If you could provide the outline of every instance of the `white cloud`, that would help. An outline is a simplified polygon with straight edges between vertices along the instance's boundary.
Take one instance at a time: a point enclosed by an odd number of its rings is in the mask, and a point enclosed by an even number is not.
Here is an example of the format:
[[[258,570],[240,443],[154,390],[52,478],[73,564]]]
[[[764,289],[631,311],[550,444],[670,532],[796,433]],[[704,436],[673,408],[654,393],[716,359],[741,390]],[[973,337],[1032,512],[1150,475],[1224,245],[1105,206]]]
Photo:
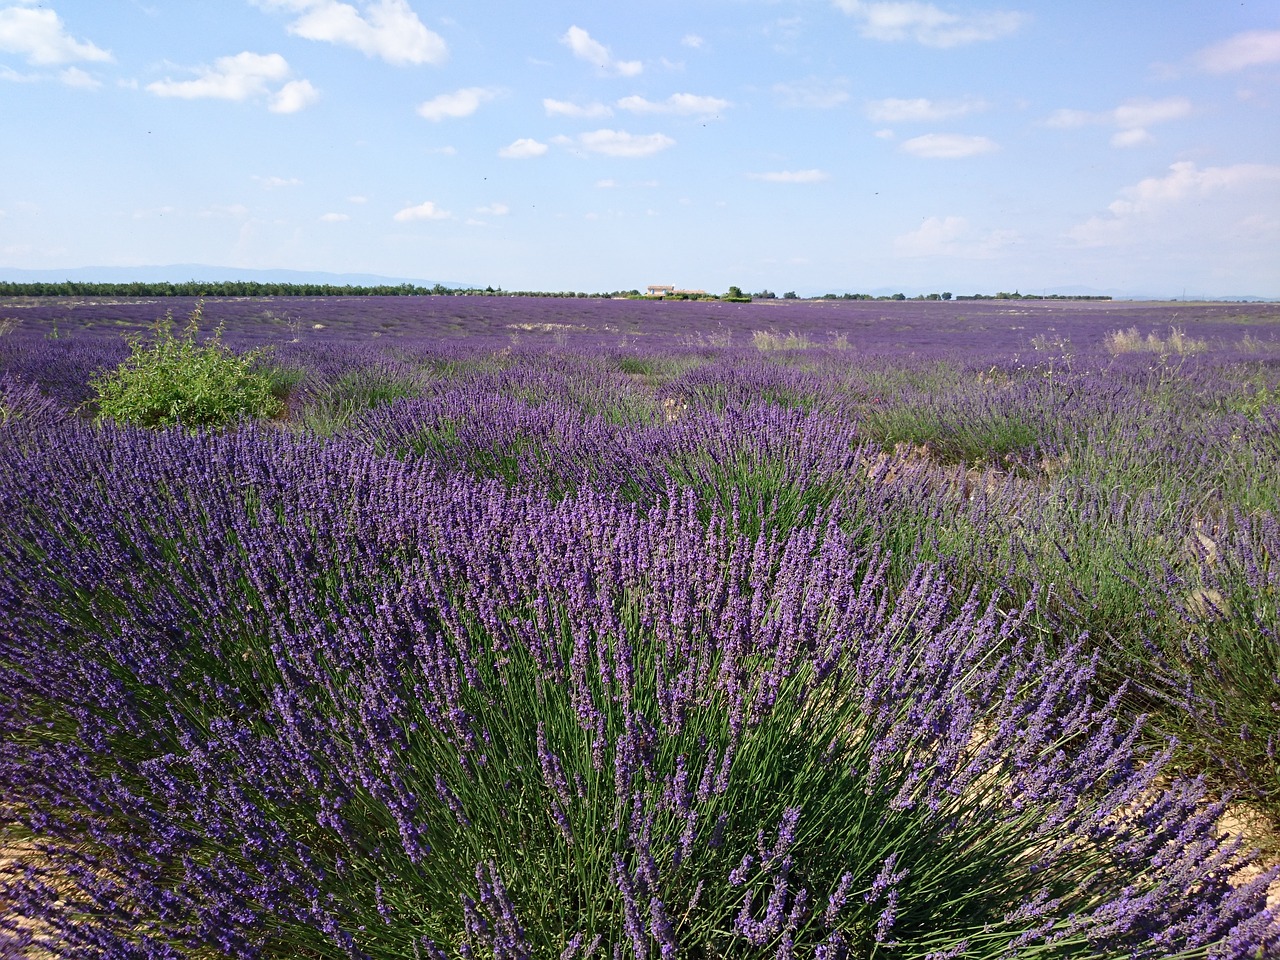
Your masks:
[[[597,102],[582,105],[571,102],[546,98],[542,101],[545,112],[549,116],[562,116],[572,118],[600,118],[612,116],[613,112],[611,108],[605,104]]]
[[[441,209],[432,201],[427,201],[419,205],[407,207],[397,212],[393,219],[400,222],[410,222],[424,220],[444,220],[451,219],[453,215],[449,212]]]
[[[596,181],[595,186],[598,188],[607,189],[611,189],[618,186],[617,181],[613,179],[603,179]]]
[[[319,91],[307,80],[295,80],[287,83],[271,97],[268,103],[268,108],[271,112],[285,114],[298,112],[315,102],[319,99]]]
[[[157,96],[190,99],[210,98],[242,101],[270,95],[269,108],[275,112],[292,112],[312,102],[318,94],[308,81],[292,81],[284,83],[273,92],[271,87],[288,79],[291,71],[287,61],[279,54],[263,55],[247,52],[217,59],[212,67],[197,67],[198,78],[192,80],[176,81],[167,78],[147,85],[146,89]]]
[[[1192,104],[1186,97],[1173,97],[1158,101],[1146,100],[1131,100],[1111,111],[1111,118],[1116,125],[1123,129],[1134,129],[1185,117],[1192,112]]]
[[[1083,110],[1063,108],[1056,111],[1045,121],[1046,126],[1063,129],[1068,129],[1081,127],[1093,122],[1096,115]]]
[[[976,235],[965,217],[956,216],[926,218],[916,230],[895,237],[893,242],[894,254],[904,258],[943,257],[974,259],[983,259],[995,256],[998,251],[1018,239],[1016,232],[1005,230],[991,231],[984,235]]]
[[[1246,164],[1201,169],[1192,161],[1181,161],[1171,165],[1166,176],[1148,178],[1122,190],[1118,198],[1109,205],[1107,215],[1094,217],[1070,230],[1068,236],[1085,246],[1104,246],[1149,240],[1168,230],[1171,220],[1176,220],[1180,232],[1199,229],[1206,217],[1220,229],[1233,217],[1256,216],[1259,209],[1275,209],[1275,191],[1280,182],[1280,165]],[[1152,229],[1157,224],[1164,225],[1159,229]],[[1213,203],[1201,203],[1210,198]]]
[[[510,213],[510,207],[504,203],[496,202],[476,209],[477,214],[492,216],[504,216]]]
[[[350,221],[350,216],[346,214],[334,212],[330,212],[323,215],[318,219],[322,222],[333,222],[331,223]]]
[[[699,49],[704,46],[705,41],[701,36],[694,34],[686,34],[680,41],[681,45],[694,49]]]
[[[928,158],[956,159],[988,153],[998,149],[998,144],[986,137],[974,135],[952,134],[927,134],[904,141],[901,146],[903,150],[916,156]]]
[[[548,145],[531,138],[520,138],[497,152],[499,156],[506,159],[526,159],[541,156],[549,150]]]
[[[677,93],[660,102],[650,101],[640,96],[628,96],[617,101],[616,106],[620,109],[635,113],[646,114],[666,114],[710,117],[722,112],[730,106],[729,101],[720,98],[683,93]]]
[[[776,171],[761,173],[747,173],[748,178],[766,182],[796,184],[809,184],[829,180],[829,174],[819,169],[807,169],[792,171]]]
[[[574,25],[566,33],[561,39],[562,43],[566,44],[578,58],[594,64],[604,72],[627,77],[637,76],[644,70],[640,61],[621,61],[614,59],[608,48],[591,37],[586,30]]]
[[[22,55],[30,65],[51,66],[74,62],[109,62],[113,60],[112,54],[89,42],[76,40],[68,34],[58,14],[53,10],[35,9],[25,6],[11,6],[0,11],[0,52]]]
[[[60,81],[67,86],[79,89],[96,89],[102,86],[101,81],[80,68],[74,67],[69,67],[62,70],[59,75]]]
[[[935,121],[960,117],[986,109],[989,105],[984,101],[972,99],[935,101],[923,98],[907,99],[891,98],[867,102],[866,107],[868,118],[883,123]]]
[[[491,101],[498,95],[498,91],[492,88],[478,87],[471,87],[439,95],[420,104],[417,109],[417,113],[424,118],[436,122],[449,118],[463,118],[476,112],[483,103]]]
[[[956,216],[948,216],[944,218],[934,217],[928,218],[914,231],[896,237],[894,241],[895,251],[904,256],[931,256],[943,253],[967,232],[969,224],[965,218]]]
[[[800,82],[775,84],[772,89],[784,107],[791,108],[830,109],[838,106],[849,100],[850,96],[847,90],[848,82],[842,78],[830,81],[812,78]]]
[[[368,198],[362,195],[352,195],[347,198],[349,203],[358,204],[363,204],[368,202]]]
[[[913,40],[927,46],[945,48],[981,41],[993,40],[1013,34],[1027,21],[1026,15],[1017,12],[997,11],[959,14],[947,12],[934,4],[909,0],[898,2],[866,2],[861,0],[833,0],[834,6],[860,21],[860,33],[866,38],[884,41]]]
[[[1069,109],[1058,109],[1044,121],[1046,126],[1062,129],[1070,129],[1093,125],[1113,126],[1119,131],[1110,138],[1112,145],[1118,147],[1134,147],[1154,141],[1146,127],[1182,118],[1191,114],[1193,106],[1186,97],[1172,97],[1159,100],[1141,99],[1129,100],[1110,110],[1098,112]]]
[[[576,141],[586,150],[608,156],[633,158],[651,156],[676,144],[675,140],[663,134],[634,135],[626,132],[606,129],[581,134]]]
[[[275,176],[267,177],[254,176],[253,179],[259,182],[264,189],[276,189],[284,187],[289,187],[300,186],[302,181],[296,178],[284,178]]]
[[[425,26],[406,0],[362,0],[361,9],[338,0],[257,0],[260,6],[270,9],[283,9],[300,15],[287,26],[289,33],[307,39],[344,45],[396,65],[439,64],[447,60],[448,50],[444,40]]]
[[[1226,73],[1268,63],[1280,62],[1280,30],[1257,30],[1238,34],[1198,52],[1193,59],[1201,69],[1213,73]]]
[[[37,74],[24,74],[14,70],[6,65],[0,65],[0,79],[10,82],[23,83],[33,83],[42,79],[41,75]]]
[[[1154,142],[1154,137],[1146,130],[1142,128],[1133,128],[1116,132],[1111,138],[1111,145],[1120,148],[1127,148],[1139,146]]]

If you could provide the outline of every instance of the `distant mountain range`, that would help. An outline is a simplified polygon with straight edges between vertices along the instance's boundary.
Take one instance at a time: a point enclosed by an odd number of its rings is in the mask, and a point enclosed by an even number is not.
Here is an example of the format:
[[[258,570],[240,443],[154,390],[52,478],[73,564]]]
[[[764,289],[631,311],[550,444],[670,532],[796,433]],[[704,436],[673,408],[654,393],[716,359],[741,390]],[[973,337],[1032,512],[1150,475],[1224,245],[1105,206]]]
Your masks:
[[[211,281],[254,281],[266,283],[317,284],[369,286],[412,284],[417,286],[432,287],[438,282],[444,287],[466,287],[470,285],[457,282],[381,276],[373,274],[291,270],[285,269],[251,269],[200,264],[172,264],[129,267],[87,267],[56,269],[23,269],[0,266],[0,281],[21,282],[60,282],[65,280],[102,283]]]

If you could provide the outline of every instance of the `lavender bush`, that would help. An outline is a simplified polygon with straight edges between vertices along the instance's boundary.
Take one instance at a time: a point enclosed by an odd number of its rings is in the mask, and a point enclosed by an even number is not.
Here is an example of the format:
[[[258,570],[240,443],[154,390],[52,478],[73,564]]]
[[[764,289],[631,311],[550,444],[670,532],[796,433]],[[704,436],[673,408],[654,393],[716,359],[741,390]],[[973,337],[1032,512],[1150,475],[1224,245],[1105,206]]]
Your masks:
[[[842,529],[839,505],[803,524],[745,534],[737,516],[674,487],[648,510],[587,487],[565,498],[369,454],[361,447],[245,428],[220,435],[83,429],[50,427],[50,443],[8,454],[0,470],[5,578],[0,582],[0,779],[10,787],[3,809],[5,834],[32,842],[39,855],[7,871],[1,895],[39,927],[3,922],[9,934],[77,956],[661,956],[1264,956],[1280,934],[1262,899],[1270,875],[1232,885],[1248,856],[1215,828],[1219,811],[1196,782],[1166,779],[1167,753],[1148,753],[1119,702],[1091,695],[1096,663],[1077,645],[1050,653],[1027,630],[1028,609],[959,593],[937,567],[920,566],[901,589],[886,584],[887,558]]]

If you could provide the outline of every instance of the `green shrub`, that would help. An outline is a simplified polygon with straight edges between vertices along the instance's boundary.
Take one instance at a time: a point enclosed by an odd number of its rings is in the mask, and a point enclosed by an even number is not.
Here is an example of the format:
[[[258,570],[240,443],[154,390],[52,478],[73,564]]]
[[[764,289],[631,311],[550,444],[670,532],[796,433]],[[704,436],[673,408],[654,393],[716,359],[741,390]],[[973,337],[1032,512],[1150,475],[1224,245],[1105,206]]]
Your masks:
[[[181,426],[223,426],[241,419],[277,416],[284,406],[274,391],[270,371],[256,369],[264,351],[258,350],[238,355],[221,342],[222,326],[210,337],[199,343],[198,332],[202,309],[198,303],[181,334],[174,334],[174,321],[170,312],[157,322],[150,338],[129,336],[131,355],[114,370],[89,382],[96,394],[97,418],[148,427]]]

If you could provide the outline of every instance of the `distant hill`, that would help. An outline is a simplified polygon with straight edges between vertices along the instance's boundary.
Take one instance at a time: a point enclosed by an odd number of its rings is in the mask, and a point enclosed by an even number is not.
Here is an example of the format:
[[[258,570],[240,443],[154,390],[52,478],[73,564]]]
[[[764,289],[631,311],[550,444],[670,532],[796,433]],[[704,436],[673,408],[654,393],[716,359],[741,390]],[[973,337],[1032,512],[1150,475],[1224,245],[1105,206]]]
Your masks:
[[[60,282],[64,280],[105,283],[211,281],[255,281],[265,283],[318,284],[361,286],[396,286],[404,283],[431,288],[437,284],[452,288],[465,288],[473,285],[456,282],[393,277],[359,273],[340,273],[278,269],[254,269],[196,264],[172,264],[129,267],[87,267],[33,270],[0,266],[0,281],[23,282]]]

